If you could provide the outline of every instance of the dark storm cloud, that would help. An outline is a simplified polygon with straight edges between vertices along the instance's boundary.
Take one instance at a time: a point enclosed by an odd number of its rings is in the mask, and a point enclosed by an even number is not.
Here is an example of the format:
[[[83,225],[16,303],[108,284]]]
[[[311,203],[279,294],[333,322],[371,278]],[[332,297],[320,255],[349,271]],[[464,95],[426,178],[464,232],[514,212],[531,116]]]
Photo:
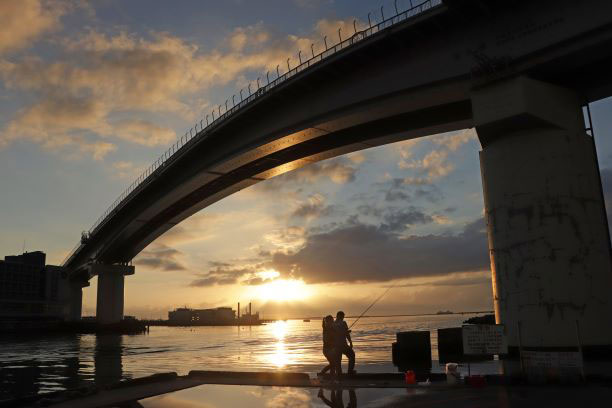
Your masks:
[[[157,244],[150,249],[144,251],[133,261],[137,265],[147,266],[156,269],[166,271],[177,271],[186,270],[186,268],[177,258],[183,254],[180,251],[161,244]]]
[[[350,224],[325,233],[310,235],[303,248],[292,254],[277,253],[273,255],[272,266],[281,273],[291,273],[310,283],[341,282],[368,282],[417,277],[440,276],[460,272],[482,271],[489,268],[489,260],[484,219],[479,219],[467,225],[462,232],[456,235],[434,235],[402,237],[387,229],[358,223]]]

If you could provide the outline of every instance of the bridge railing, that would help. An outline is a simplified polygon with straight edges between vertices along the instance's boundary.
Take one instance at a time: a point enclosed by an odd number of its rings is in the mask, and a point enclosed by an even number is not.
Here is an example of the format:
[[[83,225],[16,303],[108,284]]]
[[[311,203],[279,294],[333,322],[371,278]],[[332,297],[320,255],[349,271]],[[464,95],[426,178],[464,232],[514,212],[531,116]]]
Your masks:
[[[232,115],[271,90],[302,72],[343,50],[366,39],[375,34],[442,4],[442,0],[425,0],[413,5],[418,0],[408,0],[410,5],[406,10],[400,11],[395,0],[394,5],[395,14],[388,18],[384,18],[384,9],[380,8],[381,21],[373,24],[368,14],[368,27],[363,30],[357,30],[356,21],[354,21],[354,34],[348,38],[342,39],[341,29],[338,33],[338,42],[328,47],[325,40],[325,50],[315,55],[311,47],[312,55],[309,59],[302,61],[301,52],[298,56],[300,63],[291,69],[289,58],[287,62],[287,72],[281,75],[277,65],[277,78],[269,81],[269,72],[266,76],[267,84],[261,87],[258,77],[256,90],[251,91],[251,84],[249,83],[247,97],[242,96],[243,89],[240,93],[240,101],[235,103],[235,95],[231,98],[232,106],[228,108],[229,98],[225,101],[225,105],[220,105],[177,140],[122,193],[96,221],[90,229],[88,235],[92,236],[100,228],[118,211],[124,206],[137,191],[145,187],[173,161],[179,157],[198,141],[205,139],[211,131]],[[65,258],[61,264],[65,265],[80,249],[86,242],[82,240]]]

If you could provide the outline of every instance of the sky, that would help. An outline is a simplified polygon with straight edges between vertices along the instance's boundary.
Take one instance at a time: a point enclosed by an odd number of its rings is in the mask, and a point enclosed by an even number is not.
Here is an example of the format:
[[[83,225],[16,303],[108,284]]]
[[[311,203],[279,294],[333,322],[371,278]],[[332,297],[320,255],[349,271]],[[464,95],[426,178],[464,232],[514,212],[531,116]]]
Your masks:
[[[175,140],[217,106],[290,57],[296,64],[298,51],[310,52],[310,43],[321,48],[323,35],[336,39],[340,27],[345,34],[367,23],[368,11],[374,20],[380,17],[380,5],[390,12],[394,3],[387,1],[339,0],[237,0],[215,1],[108,0],[86,1],[56,0],[1,0],[0,9],[0,255],[19,254],[24,249],[46,251],[48,264],[59,264],[81,236],[127,186]],[[490,270],[483,213],[483,202],[478,153],[481,147],[473,129],[465,130],[382,146],[316,163],[255,185],[211,205],[164,234],[134,259],[136,274],[126,278],[125,313],[143,318],[166,317],[168,310],[182,306],[201,308],[253,303],[255,309],[270,317],[316,316],[342,310],[356,315],[389,287],[393,287],[370,314],[425,313],[441,310],[493,310]],[[606,206],[612,201],[612,144],[607,136],[612,128],[611,99],[591,104]],[[84,290],[83,314],[95,315],[96,281]],[[399,0],[400,9],[409,2]]]

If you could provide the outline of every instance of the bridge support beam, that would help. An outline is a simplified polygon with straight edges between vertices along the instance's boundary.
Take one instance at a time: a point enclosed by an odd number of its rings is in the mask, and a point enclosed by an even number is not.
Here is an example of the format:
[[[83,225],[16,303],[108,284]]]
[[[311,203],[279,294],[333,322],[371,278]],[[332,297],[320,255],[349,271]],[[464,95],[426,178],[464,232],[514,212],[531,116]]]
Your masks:
[[[134,267],[123,265],[109,265],[95,264],[91,266],[90,274],[94,275],[98,275],[97,300],[96,318],[99,324],[107,324],[120,322],[123,318],[124,306],[124,285],[125,275],[130,275],[134,274]]]
[[[590,368],[588,360],[610,358],[612,346],[612,278],[610,242],[593,140],[586,134],[580,99],[572,91],[524,77],[519,77],[476,90],[471,97],[476,128],[482,147],[480,157],[493,284],[494,305],[497,322],[506,326],[511,357],[503,363],[507,374],[519,373],[537,352],[583,351],[587,372]],[[551,370],[563,371],[563,364],[553,357],[550,368],[539,370],[545,378]],[[524,351],[519,361],[519,347]]]

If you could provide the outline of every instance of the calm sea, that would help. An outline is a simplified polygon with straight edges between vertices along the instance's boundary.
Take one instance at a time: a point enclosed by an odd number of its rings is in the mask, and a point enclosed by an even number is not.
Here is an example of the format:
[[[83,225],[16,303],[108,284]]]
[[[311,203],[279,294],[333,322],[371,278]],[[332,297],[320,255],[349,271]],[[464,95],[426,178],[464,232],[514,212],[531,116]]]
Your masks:
[[[139,335],[83,335],[32,337],[0,337],[0,399],[73,388],[88,384],[104,385],[124,379],[140,377],[160,372],[175,371],[180,375],[192,370],[230,370],[234,371],[271,370],[286,370],[316,373],[325,363],[321,351],[321,321],[288,320],[254,327],[151,327],[150,333]],[[354,347],[357,355],[357,370],[361,372],[396,372],[391,363],[391,345],[398,331],[431,329],[433,359],[437,361],[437,338],[435,329],[458,326],[469,316],[439,315],[441,316],[364,318],[353,328]],[[481,370],[497,372],[497,363],[482,365]],[[439,369],[434,362],[434,370]]]

